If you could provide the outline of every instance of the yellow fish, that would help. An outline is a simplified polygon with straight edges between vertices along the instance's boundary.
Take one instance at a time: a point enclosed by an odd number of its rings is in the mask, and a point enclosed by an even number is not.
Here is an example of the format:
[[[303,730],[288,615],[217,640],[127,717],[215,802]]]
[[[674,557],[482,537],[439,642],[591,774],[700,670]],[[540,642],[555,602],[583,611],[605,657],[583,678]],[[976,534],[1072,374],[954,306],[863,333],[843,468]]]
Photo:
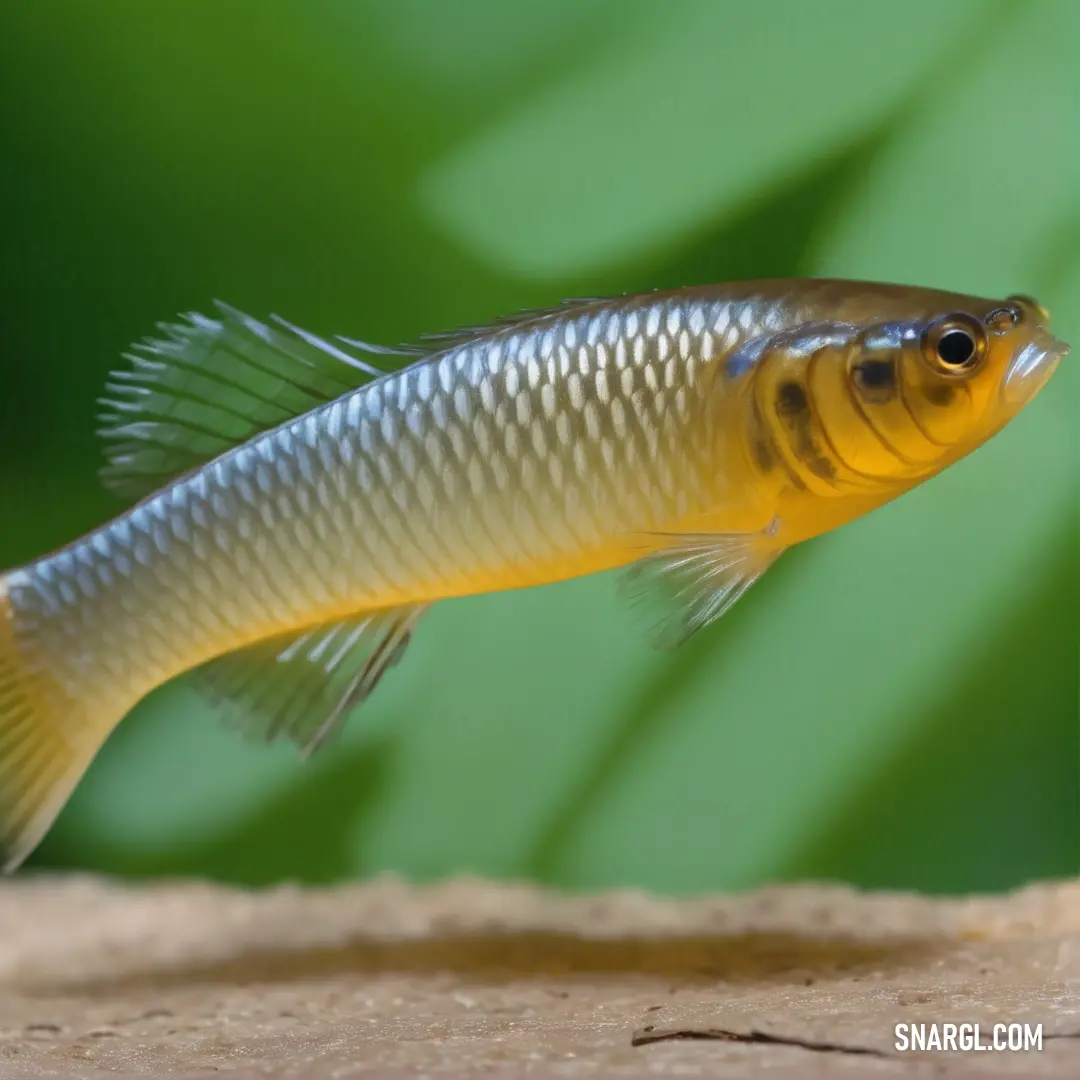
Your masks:
[[[726,611],[787,548],[877,508],[979,447],[1033,399],[1069,348],[1050,334],[1046,309],[1022,295],[999,301],[910,287],[825,280],[779,280],[705,286],[611,299],[579,300],[393,351],[346,338],[324,339],[276,317],[264,324],[221,304],[215,319],[193,314],[137,346],[108,386],[105,481],[141,502],[70,546],[0,576],[0,848],[10,870],[38,843],[110,732],[139,699],[174,676],[198,666],[200,683],[243,725],[266,738],[287,737],[309,752],[325,739],[402,655],[423,612],[442,598],[536,585],[625,565],[631,596],[652,602],[656,642],[673,646]],[[387,353],[412,361],[394,371],[378,366]]]

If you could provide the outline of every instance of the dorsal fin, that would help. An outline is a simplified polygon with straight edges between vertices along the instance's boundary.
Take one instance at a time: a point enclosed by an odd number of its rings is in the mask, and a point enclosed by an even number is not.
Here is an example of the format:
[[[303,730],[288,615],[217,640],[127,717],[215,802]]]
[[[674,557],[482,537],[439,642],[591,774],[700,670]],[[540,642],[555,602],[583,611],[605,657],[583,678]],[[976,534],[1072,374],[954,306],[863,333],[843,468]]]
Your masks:
[[[341,339],[330,342],[274,316],[265,324],[219,302],[217,319],[191,313],[177,324],[158,324],[164,337],[143,339],[125,356],[131,369],[113,373],[106,387],[100,433],[106,443],[107,463],[101,474],[106,486],[136,499],[256,436],[393,370],[373,362],[373,358],[389,356],[412,359],[424,354],[421,348],[392,349]]]
[[[450,350],[513,328],[523,328],[553,316],[564,315],[575,306],[585,309],[593,305],[611,302],[611,298],[590,297],[586,298],[568,298],[550,307],[521,310],[512,314],[498,317],[487,324],[465,326],[453,330],[430,333],[419,337],[416,347],[420,351],[431,354]]]
[[[107,462],[101,473],[106,486],[128,497],[139,498],[260,434],[403,366],[383,366],[374,360],[385,356],[410,361],[449,350],[514,327],[524,327],[576,307],[584,309],[605,301],[600,298],[569,299],[550,308],[525,310],[484,324],[424,336],[414,344],[390,348],[340,336],[327,340],[273,315],[266,324],[219,301],[217,319],[190,312],[181,322],[158,324],[163,336],[145,338],[124,355],[131,368],[113,372],[105,387],[99,433],[105,441]]]

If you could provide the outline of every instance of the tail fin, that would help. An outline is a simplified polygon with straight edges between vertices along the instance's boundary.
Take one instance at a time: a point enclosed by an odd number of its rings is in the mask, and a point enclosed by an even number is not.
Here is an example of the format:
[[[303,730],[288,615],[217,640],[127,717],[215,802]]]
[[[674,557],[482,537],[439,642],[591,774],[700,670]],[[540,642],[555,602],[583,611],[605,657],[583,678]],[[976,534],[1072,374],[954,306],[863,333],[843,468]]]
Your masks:
[[[80,730],[78,710],[49,678],[47,671],[34,654],[34,643],[19,640],[5,578],[0,577],[0,870],[12,872],[40,842],[89,765],[104,739],[92,740],[93,731]]]

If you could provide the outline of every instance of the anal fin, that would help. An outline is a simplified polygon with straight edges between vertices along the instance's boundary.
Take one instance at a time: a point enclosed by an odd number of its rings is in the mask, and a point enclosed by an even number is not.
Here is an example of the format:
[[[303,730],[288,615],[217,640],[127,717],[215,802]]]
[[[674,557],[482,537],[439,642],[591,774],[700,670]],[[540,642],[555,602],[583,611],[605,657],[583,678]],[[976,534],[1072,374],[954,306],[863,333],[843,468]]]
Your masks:
[[[621,586],[655,647],[667,650],[676,648],[701,629],[724,615],[769,568],[785,549],[775,540],[776,522],[765,529],[754,532],[726,534],[675,534],[663,537],[665,544],[631,565],[622,578]],[[649,536],[651,547],[656,547],[657,537]]]
[[[369,697],[386,671],[401,659],[417,623],[428,604],[360,614],[354,618],[278,636],[215,659],[196,672],[197,686],[225,713],[230,723],[248,734],[270,742],[283,737],[297,744],[305,755],[315,752],[340,726],[345,716]]]

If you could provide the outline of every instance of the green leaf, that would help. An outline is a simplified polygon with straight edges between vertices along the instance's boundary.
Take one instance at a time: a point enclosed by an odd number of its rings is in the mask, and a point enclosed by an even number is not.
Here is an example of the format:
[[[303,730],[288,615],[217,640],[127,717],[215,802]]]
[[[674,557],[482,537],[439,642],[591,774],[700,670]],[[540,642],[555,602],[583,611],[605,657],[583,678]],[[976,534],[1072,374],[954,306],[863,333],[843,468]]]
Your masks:
[[[987,7],[975,0],[915,0],[887,7],[858,0],[833,0],[829,5],[775,2],[724,4],[709,0],[687,0],[659,11],[654,4],[624,5],[611,27],[609,47],[598,49],[592,61],[519,105],[431,168],[422,183],[421,197],[434,220],[475,253],[510,273],[539,275],[578,274],[634,255],[692,229],[702,218],[733,210],[882,122],[914,89],[954,64],[956,42],[968,42]]]

